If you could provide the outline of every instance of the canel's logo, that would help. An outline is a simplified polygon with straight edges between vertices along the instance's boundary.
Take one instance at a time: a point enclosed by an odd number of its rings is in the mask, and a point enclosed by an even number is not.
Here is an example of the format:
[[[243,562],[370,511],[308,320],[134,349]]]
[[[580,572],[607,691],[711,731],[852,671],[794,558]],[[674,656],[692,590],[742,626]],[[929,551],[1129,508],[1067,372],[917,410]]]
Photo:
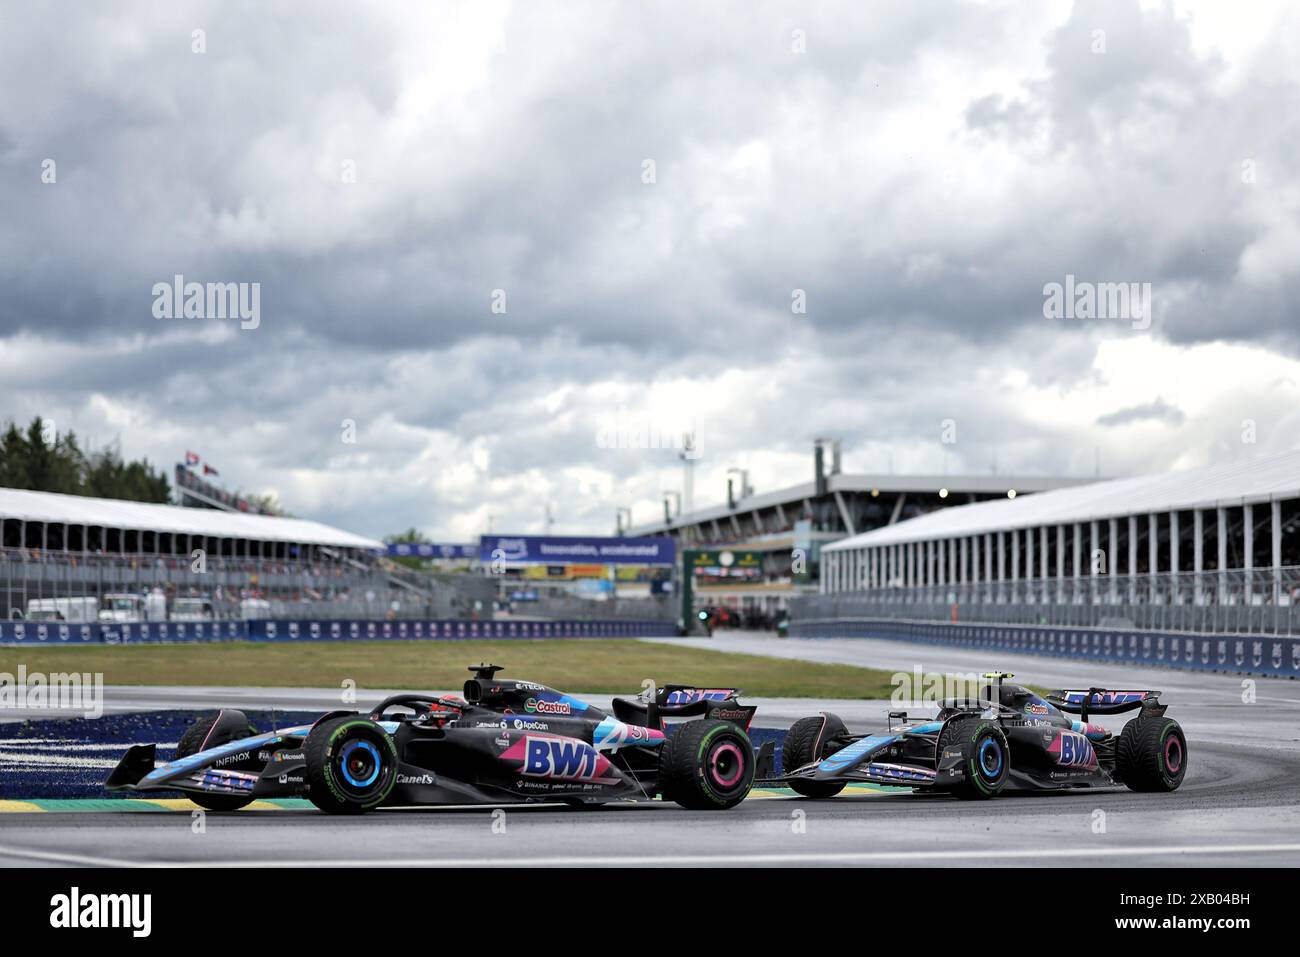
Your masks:
[[[396,783],[403,785],[433,785],[435,782],[434,776],[430,773],[423,773],[416,775],[410,775],[398,774]]]

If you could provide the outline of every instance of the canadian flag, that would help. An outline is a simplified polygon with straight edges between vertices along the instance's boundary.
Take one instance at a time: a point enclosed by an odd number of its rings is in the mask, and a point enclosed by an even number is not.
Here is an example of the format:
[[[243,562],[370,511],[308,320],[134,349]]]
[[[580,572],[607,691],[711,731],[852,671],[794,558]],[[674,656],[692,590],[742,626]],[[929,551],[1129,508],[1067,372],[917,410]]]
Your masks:
[[[186,451],[185,456],[185,462],[187,466],[197,465],[200,461],[201,458],[199,454],[191,451]]]

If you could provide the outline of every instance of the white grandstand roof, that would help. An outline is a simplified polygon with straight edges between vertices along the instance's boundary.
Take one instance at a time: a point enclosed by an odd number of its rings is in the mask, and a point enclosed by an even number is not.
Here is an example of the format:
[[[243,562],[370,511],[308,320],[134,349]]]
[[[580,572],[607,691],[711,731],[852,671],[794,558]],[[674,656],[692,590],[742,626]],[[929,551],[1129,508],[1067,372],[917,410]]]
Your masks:
[[[1190,509],[1265,503],[1274,500],[1300,498],[1300,450],[1271,457],[1140,477],[1111,480],[1010,498],[943,508],[915,518],[853,536],[823,547],[823,552],[960,537],[1007,530],[1064,524]]]
[[[180,534],[369,549],[382,548],[381,542],[308,520],[231,512],[4,488],[0,488],[0,518],[77,525],[85,525]]]
[[[1086,479],[1038,476],[875,474],[837,474],[827,476],[827,491],[832,492],[869,492],[874,490],[884,493],[927,491],[935,492],[945,487],[955,494],[1003,494],[1010,488],[1032,492],[1082,484]],[[794,508],[816,496],[816,484],[811,481],[739,499],[733,508],[725,504],[709,505],[675,516],[667,526],[662,520],[636,525],[628,530],[629,536],[660,534],[668,530],[723,519],[781,505]]]

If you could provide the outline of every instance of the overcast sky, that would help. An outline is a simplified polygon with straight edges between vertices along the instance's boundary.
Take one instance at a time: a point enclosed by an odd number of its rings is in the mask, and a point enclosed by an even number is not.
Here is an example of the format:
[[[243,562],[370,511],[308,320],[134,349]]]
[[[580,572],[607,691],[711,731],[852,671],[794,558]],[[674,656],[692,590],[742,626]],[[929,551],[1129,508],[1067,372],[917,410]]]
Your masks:
[[[0,26],[0,419],[36,416],[168,467],[191,448],[212,463],[231,487],[276,494],[290,511],[378,537],[414,525],[445,542],[496,532],[540,532],[548,501],[559,533],[610,532],[618,506],[649,522],[683,477],[673,448],[618,448],[697,434],[696,504],[720,501],[728,467],[747,467],[759,492],[810,478],[813,436],[842,436],[846,471],[1072,474],[1147,472],[1296,448],[1300,414],[1300,16],[1285,3],[987,2],[473,2],[461,3],[4,3]],[[260,283],[260,322],[155,317],[154,284],[186,281]],[[1154,321],[1045,317],[1045,285],[1150,282]]]

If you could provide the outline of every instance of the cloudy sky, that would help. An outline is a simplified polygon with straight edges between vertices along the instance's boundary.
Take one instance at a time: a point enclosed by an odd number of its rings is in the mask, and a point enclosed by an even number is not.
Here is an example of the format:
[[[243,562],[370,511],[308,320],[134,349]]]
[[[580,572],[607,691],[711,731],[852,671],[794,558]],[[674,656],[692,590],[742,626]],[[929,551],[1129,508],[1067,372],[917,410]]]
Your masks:
[[[697,434],[696,504],[721,500],[728,467],[746,467],[759,491],[810,477],[813,436],[842,436],[847,470],[1052,473],[1121,475],[1293,449],[1300,419],[1300,19],[1286,3],[990,2],[516,2],[78,4],[14,2],[0,11],[0,419],[36,416],[168,466],[189,449],[201,452],[233,487],[276,494],[291,511],[378,536],[413,525],[447,541],[487,531],[538,532],[551,502],[558,532],[608,532],[621,505],[648,522],[683,479],[672,447],[682,431]],[[260,283],[260,322],[155,317],[154,284],[185,281]],[[1150,283],[1153,319],[1046,318],[1044,287],[1070,275],[1081,283]],[[958,441],[940,441],[950,418]]]

